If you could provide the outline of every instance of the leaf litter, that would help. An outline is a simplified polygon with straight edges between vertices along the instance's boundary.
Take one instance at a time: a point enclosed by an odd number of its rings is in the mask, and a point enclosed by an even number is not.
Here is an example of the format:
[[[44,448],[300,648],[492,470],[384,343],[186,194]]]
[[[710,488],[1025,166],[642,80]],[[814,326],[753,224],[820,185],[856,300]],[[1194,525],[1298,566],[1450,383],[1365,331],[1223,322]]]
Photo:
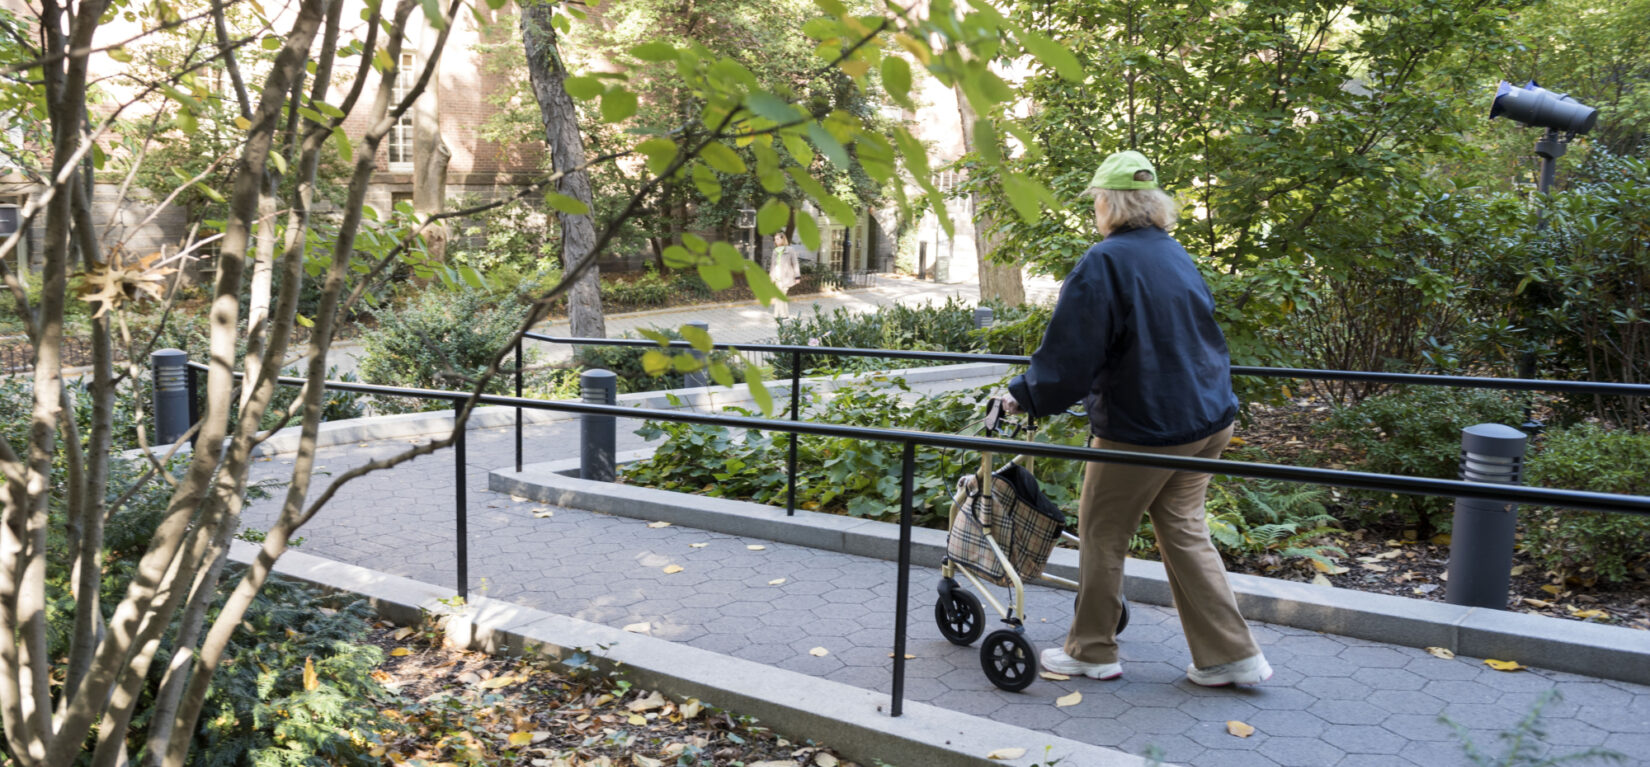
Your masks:
[[[381,624],[370,640],[386,650],[386,659],[372,674],[390,692],[379,704],[399,729],[378,733],[380,741],[370,747],[370,755],[388,765],[459,764],[487,767],[664,767],[744,764],[750,767],[861,767],[823,746],[793,743],[749,717],[713,708],[696,699],[676,700],[659,691],[637,688],[617,674],[601,671],[580,651],[558,663],[545,656],[499,657],[440,646],[431,640],[438,634]]]

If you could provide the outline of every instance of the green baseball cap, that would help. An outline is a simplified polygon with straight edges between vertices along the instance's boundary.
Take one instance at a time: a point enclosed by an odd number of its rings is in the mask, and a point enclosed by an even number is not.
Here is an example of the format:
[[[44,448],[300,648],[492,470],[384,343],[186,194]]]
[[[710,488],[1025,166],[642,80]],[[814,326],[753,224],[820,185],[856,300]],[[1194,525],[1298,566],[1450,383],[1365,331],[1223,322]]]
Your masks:
[[[1106,158],[1097,169],[1089,184],[1089,188],[1111,189],[1115,190],[1148,189],[1157,187],[1155,169],[1149,160],[1142,154],[1136,151],[1129,150],[1115,153]],[[1151,180],[1139,181],[1134,179],[1138,171],[1145,171],[1151,174]]]

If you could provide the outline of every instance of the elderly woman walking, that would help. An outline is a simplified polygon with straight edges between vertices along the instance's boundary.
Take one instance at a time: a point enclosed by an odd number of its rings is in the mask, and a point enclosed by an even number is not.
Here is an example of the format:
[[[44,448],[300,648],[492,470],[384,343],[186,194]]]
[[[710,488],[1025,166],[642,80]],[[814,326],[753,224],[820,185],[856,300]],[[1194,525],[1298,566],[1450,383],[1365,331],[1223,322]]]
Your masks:
[[[1229,355],[1225,339],[1213,316],[1213,295],[1186,251],[1168,233],[1178,213],[1175,200],[1158,188],[1155,169],[1140,152],[1128,151],[1112,154],[1100,165],[1090,184],[1101,241],[1090,248],[1065,281],[1048,329],[1025,374],[1012,380],[1004,404],[1008,411],[1040,416],[1058,414],[1080,399],[1084,401],[1096,448],[1180,456],[1217,458],[1232,436],[1238,404],[1230,384]],[[1096,462],[1087,465],[1079,509],[1081,577],[1074,618],[1063,648],[1049,648],[1041,654],[1042,667],[1053,672],[1113,680],[1122,674],[1115,630],[1121,613],[1123,569],[1128,543],[1143,514],[1149,515],[1193,662],[1186,671],[1191,682],[1206,686],[1259,683],[1273,673],[1241,616],[1206,525],[1204,504],[1209,474]]]

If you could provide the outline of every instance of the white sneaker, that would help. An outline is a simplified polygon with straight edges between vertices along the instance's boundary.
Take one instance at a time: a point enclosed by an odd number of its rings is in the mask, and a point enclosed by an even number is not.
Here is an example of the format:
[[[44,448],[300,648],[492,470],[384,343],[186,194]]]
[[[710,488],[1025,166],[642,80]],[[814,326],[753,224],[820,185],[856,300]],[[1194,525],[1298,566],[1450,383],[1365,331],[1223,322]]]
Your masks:
[[[1068,675],[1080,675],[1099,680],[1109,680],[1119,678],[1122,674],[1120,663],[1086,663],[1070,657],[1060,648],[1047,648],[1040,653],[1041,668],[1051,672]]]
[[[1211,687],[1257,684],[1270,678],[1273,672],[1262,653],[1233,662],[1205,668],[1198,668],[1193,665],[1187,666],[1187,675],[1190,681],[1202,686]]]

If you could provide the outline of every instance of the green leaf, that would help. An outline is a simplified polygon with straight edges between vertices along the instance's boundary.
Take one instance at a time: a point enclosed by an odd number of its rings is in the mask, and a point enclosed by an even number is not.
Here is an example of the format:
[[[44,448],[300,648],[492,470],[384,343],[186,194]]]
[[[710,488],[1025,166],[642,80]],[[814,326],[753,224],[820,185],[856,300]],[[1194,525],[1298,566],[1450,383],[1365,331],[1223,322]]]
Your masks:
[[[638,101],[636,94],[621,87],[616,87],[603,94],[601,103],[602,122],[611,123],[621,122],[637,113]]]
[[[839,0],[815,0],[816,4],[826,13],[833,16],[841,17],[846,15],[848,11],[845,5]]]
[[[705,329],[692,325],[683,325],[678,329],[684,339],[688,341],[693,348],[703,353],[712,352],[713,342],[710,335]]]
[[[850,161],[847,151],[839,141],[820,123],[814,122],[807,126],[808,137],[831,162],[846,170],[850,168]]]
[[[710,253],[716,264],[721,267],[730,271],[744,271],[746,260],[730,243],[719,241],[710,245]]]
[[[332,136],[337,147],[338,152],[343,161],[347,163],[353,161],[353,146],[350,139],[341,126],[333,129]]]
[[[682,235],[683,242],[691,251],[697,254],[706,254],[710,245],[703,238],[693,233],[689,232]]]
[[[310,328],[314,325],[313,321],[301,314],[297,314],[294,318],[298,325],[306,328]]]
[[[803,244],[808,250],[816,252],[820,250],[821,242],[820,232],[817,223],[812,215],[799,209],[795,216],[797,233]]]
[[[508,0],[486,0],[486,3],[491,10],[499,10],[507,4]]]
[[[560,212],[572,215],[588,215],[590,210],[587,204],[573,197],[553,191],[546,193],[545,200],[551,207]]]
[[[896,55],[886,55],[883,60],[881,68],[882,80],[885,89],[893,100],[905,109],[915,111],[916,107],[909,96],[912,85],[912,76],[909,64],[904,58]]]
[[[203,194],[213,201],[221,204],[227,202],[226,198],[216,190],[209,186],[203,183],[197,183],[196,186]]]
[[[976,120],[974,128],[975,149],[985,163],[990,166],[1000,165],[1002,159],[994,121],[989,118],[982,117]]]
[[[790,211],[789,205],[777,199],[770,198],[759,210],[757,214],[757,228],[759,234],[765,236],[773,234],[783,228],[789,219]]]
[[[702,367],[703,363],[691,354],[679,353],[674,356],[672,361],[674,372],[683,373],[694,372]]]
[[[759,141],[752,144],[751,148],[756,160],[756,171],[760,185],[770,194],[778,194],[784,191],[786,183],[786,178],[780,169],[780,160],[778,154],[769,144]]]
[[[772,397],[763,382],[764,377],[761,366],[753,365],[746,367],[746,380],[752,397],[765,416],[771,416],[774,411]]]
[[[281,39],[274,35],[265,35],[261,41],[261,47],[267,51],[274,51],[280,49],[283,44]]]
[[[374,54],[373,65],[374,69],[381,73],[385,72],[392,68],[393,63],[386,50],[382,48],[378,48]]]
[[[748,94],[746,100],[746,107],[755,114],[781,124],[787,124],[797,120],[802,116],[798,110],[784,99],[768,91],[758,90]]]
[[[1087,76],[1078,58],[1062,44],[1039,32],[1025,30],[1018,35],[1020,43],[1040,61],[1058,74],[1062,78],[1072,82],[1082,82]]]
[[[588,76],[567,77],[563,82],[564,87],[570,96],[581,101],[586,101],[601,95],[605,89],[601,81],[594,77]]]
[[[756,298],[765,306],[770,305],[773,300],[785,300],[784,292],[779,289],[766,272],[755,262],[746,262],[744,273],[748,284]]]
[[[641,60],[651,62],[661,62],[672,61],[677,58],[677,52],[675,47],[661,41],[653,41],[636,46],[630,49],[631,55]]]
[[[641,142],[636,149],[647,157],[647,164],[649,171],[655,175],[659,175],[668,169],[679,153],[679,149],[675,142],[662,138],[654,138]]]
[[[643,337],[653,341],[663,347],[668,347],[671,342],[670,337],[665,333],[658,330],[650,329],[643,329],[636,331]]]
[[[732,277],[728,269],[717,264],[711,263],[701,263],[697,265],[697,273],[710,289],[714,291],[719,291],[731,288],[733,283]]]
[[[714,172],[704,165],[698,164],[693,166],[692,175],[693,181],[698,191],[712,203],[720,202],[722,192],[720,183],[716,178]]]
[[[801,169],[793,166],[787,170],[792,179],[830,216],[844,226],[852,227],[857,223],[858,217],[853,207],[834,195],[827,192],[821,184]]]
[[[107,55],[113,60],[122,63],[130,63],[133,59],[132,54],[119,45],[106,50]],[[277,40],[277,47],[279,47],[279,41]],[[268,39],[266,37],[266,44]]]
[[[642,364],[645,372],[651,376],[660,376],[671,368],[672,362],[670,355],[657,350],[649,350],[642,356]]]
[[[730,387],[735,383],[731,372],[727,365],[721,362],[712,362],[709,366],[709,373],[712,379],[720,385]]]
[[[906,166],[915,177],[922,183],[932,175],[925,148],[921,143],[904,128],[900,127],[895,130],[895,138]]]
[[[673,269],[681,269],[693,264],[697,259],[686,249],[679,245],[666,246],[661,254],[666,267]]]
[[[814,158],[814,154],[807,141],[797,135],[788,133],[783,135],[782,140],[795,161],[804,168],[811,166]]]
[[[442,11],[439,0],[422,0],[422,7],[425,15],[432,29],[439,31],[445,29],[447,22]]]
[[[339,108],[323,101],[311,101],[314,108],[326,115],[339,119],[345,118],[346,114]]]
[[[467,285],[479,290],[484,290],[488,289],[488,284],[479,272],[472,267],[467,265],[461,265],[457,267],[460,276]]]
[[[271,151],[268,155],[269,159],[276,167],[276,172],[280,175],[285,176],[288,172],[288,165],[284,155],[279,151]]]
[[[1005,195],[1023,222],[1028,225],[1035,224],[1041,215],[1040,200],[1047,194],[1036,181],[1025,175],[1009,172],[1003,172],[999,178]]]
[[[732,175],[744,174],[748,170],[746,165],[736,152],[724,144],[716,141],[711,141],[705,145],[701,151],[701,157],[712,167],[719,171]]]

